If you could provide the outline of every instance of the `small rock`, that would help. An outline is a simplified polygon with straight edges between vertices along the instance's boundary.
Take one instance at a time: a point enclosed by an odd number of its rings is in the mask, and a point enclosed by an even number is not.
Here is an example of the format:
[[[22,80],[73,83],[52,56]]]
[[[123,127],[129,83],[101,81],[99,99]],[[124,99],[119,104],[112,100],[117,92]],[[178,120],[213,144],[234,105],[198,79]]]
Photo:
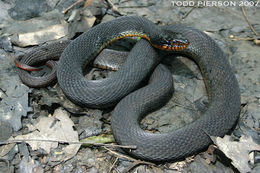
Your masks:
[[[70,38],[74,37],[76,33],[82,33],[86,31],[93,26],[95,21],[96,21],[96,17],[91,14],[92,13],[86,10],[82,13],[81,12],[79,9],[75,9],[77,10],[73,10],[68,20],[69,24],[69,36]]]
[[[13,49],[12,44],[10,40],[7,36],[4,36],[0,37],[0,48],[2,48],[6,51],[13,52]]]
[[[71,14],[68,19],[68,22],[71,22],[75,20],[79,20],[80,10],[76,9],[77,10],[73,10],[71,13]]]
[[[12,130],[13,131],[11,126],[8,122],[4,121],[1,121],[0,119],[0,141],[5,141],[9,139],[12,134]]]
[[[104,16],[105,13],[107,9],[107,6],[103,3],[101,2],[103,1],[92,1],[94,2],[83,11],[89,11],[92,15],[97,16]]]
[[[245,28],[245,26],[235,26],[231,28],[231,32],[239,33],[245,31],[246,28]],[[247,27],[247,26],[246,27]]]
[[[247,109],[247,111],[243,117],[243,120],[245,124],[249,127],[253,129],[257,129],[260,128],[260,111],[259,106],[260,108],[259,104],[253,103],[249,103]]]
[[[83,132],[80,136],[81,139],[91,136],[95,136],[100,134],[102,131],[102,122],[100,120],[102,116],[102,112],[98,110],[97,110],[93,112],[93,115],[92,112],[90,116],[83,116],[79,117],[79,126],[78,130],[79,130]]]
[[[27,116],[27,112],[31,110],[28,105],[28,94],[30,91],[28,87],[22,84],[15,70],[15,68],[13,64],[13,59],[7,53],[3,52],[3,54],[0,54],[0,62],[1,60],[0,67],[0,120],[1,120],[9,122],[13,129],[15,131],[19,130],[22,126],[21,121],[21,117],[23,116]]]
[[[87,173],[98,173],[100,172],[96,169],[98,168],[92,167],[85,172]]]
[[[205,160],[199,155],[198,154],[195,158],[194,162],[191,163],[189,167],[190,168],[190,172],[193,173],[198,173],[196,172],[203,173],[212,173],[216,172],[214,170],[218,170],[217,172],[221,172],[230,173],[234,172],[228,167],[225,167],[223,164],[217,161],[216,164],[212,165],[214,164],[207,164]]]
[[[135,172],[140,173],[152,173],[150,170],[149,171],[145,165],[142,165],[138,166],[135,170]]]
[[[44,172],[42,167],[40,165],[38,161],[34,160],[29,157],[28,158],[24,157],[23,158],[19,165],[19,172],[23,173],[27,173],[32,172],[42,173]]]
[[[29,157],[29,151],[26,143],[24,141],[23,143],[17,144],[19,149],[19,154],[20,152],[21,156],[23,156],[27,158]]]
[[[102,23],[108,21],[115,19],[115,17],[111,15],[107,14],[102,18]]]
[[[14,19],[17,20],[26,20],[31,19],[31,18],[40,16],[42,13],[46,12],[51,9],[50,8],[47,4],[46,1],[40,0],[17,0],[15,5],[16,6],[8,10],[9,15]]]
[[[0,28],[6,27],[5,26],[13,20],[9,15],[8,13],[8,9],[9,9],[11,5],[8,3],[6,3],[2,1],[0,1]],[[0,36],[2,32],[1,33],[1,29],[0,30]]]
[[[48,5],[49,6],[52,8],[55,8],[57,4],[58,4],[60,0],[46,0],[46,2]]]

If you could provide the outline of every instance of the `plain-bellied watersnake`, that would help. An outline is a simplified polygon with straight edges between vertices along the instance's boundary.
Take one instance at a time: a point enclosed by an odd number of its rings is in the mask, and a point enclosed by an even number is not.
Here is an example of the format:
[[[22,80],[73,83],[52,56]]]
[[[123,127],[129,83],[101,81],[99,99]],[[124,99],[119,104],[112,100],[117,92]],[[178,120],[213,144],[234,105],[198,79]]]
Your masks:
[[[113,112],[111,121],[112,131],[116,141],[120,144],[127,145],[136,145],[138,149],[132,150],[125,150],[130,154],[141,159],[155,161],[163,161],[177,159],[187,156],[208,146],[211,142],[209,135],[216,136],[222,136],[228,132],[235,123],[238,117],[240,109],[240,94],[237,81],[223,52],[213,40],[201,31],[181,25],[172,25],[159,27],[150,21],[140,17],[121,17],[114,20],[97,25],[80,36],[69,44],[62,53],[59,63],[57,73],[58,82],[67,97],[77,104],[90,107],[101,108],[108,107],[118,103]],[[149,133],[140,128],[139,123],[142,118],[148,113],[165,103],[169,97],[172,90],[172,85],[171,76],[164,65],[156,65],[161,61],[158,57],[157,52],[151,45],[157,48],[166,49],[183,54],[191,58],[198,64],[203,76],[208,94],[210,103],[207,110],[199,119],[180,129],[163,134],[155,134]],[[106,46],[112,41],[125,37],[126,36],[138,36],[146,39],[149,41],[141,40],[136,44],[122,67],[110,77],[103,80],[92,81],[88,80],[84,77],[83,71],[86,65]],[[155,67],[155,70],[148,85],[131,93],[129,93],[136,89],[145,78]]]

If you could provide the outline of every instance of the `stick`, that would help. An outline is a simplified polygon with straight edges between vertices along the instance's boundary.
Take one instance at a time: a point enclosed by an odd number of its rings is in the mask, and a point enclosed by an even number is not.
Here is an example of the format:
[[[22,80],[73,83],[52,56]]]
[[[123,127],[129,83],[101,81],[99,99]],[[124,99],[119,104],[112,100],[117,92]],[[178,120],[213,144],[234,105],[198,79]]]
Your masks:
[[[106,0],[106,1],[111,8],[112,10],[113,11],[118,14],[122,16],[122,15],[119,11],[117,7],[113,4],[111,0]]]
[[[248,19],[247,15],[246,14],[243,6],[241,6],[241,9],[246,21],[247,21],[248,24],[255,35],[257,36],[260,34],[256,33],[256,32],[251,24]]]
[[[195,8],[195,6],[191,8],[192,9],[188,11],[182,18],[183,19],[185,19],[187,16],[188,18],[188,16]]]
[[[62,12],[64,15],[66,13],[72,8],[78,4],[84,1],[85,0],[78,0],[78,1],[74,3],[64,10]]]
[[[97,146],[108,147],[114,147],[130,149],[136,149],[136,146],[130,145],[131,146],[120,145],[106,144],[98,143],[84,142],[80,142],[64,141],[53,140],[35,139],[25,139],[21,140],[9,140],[2,142],[0,142],[0,145],[5,144],[15,143],[30,142],[56,142],[61,143],[78,144],[82,144],[80,145],[84,144]]]
[[[123,172],[128,172],[136,166],[141,164],[144,165],[156,166],[154,163],[145,161],[138,160],[128,156],[118,153],[112,150],[105,147],[104,147],[105,149],[109,151],[109,152],[117,157],[125,159],[132,161],[133,161],[133,163],[130,167],[126,168],[127,169]]]
[[[118,161],[118,157],[116,157],[116,158],[109,170],[109,173],[111,173],[114,168],[115,165]]]
[[[78,4],[86,0],[78,0],[78,1],[74,3],[64,10],[62,12],[64,15],[66,13],[72,8]],[[89,6],[93,3],[93,0],[87,0],[84,4],[83,10],[84,9]]]

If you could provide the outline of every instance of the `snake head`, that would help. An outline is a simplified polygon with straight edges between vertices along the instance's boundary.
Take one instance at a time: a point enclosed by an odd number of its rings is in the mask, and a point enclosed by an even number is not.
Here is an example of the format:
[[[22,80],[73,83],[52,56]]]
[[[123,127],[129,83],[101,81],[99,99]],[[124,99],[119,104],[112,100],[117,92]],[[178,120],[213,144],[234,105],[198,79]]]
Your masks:
[[[157,38],[151,39],[151,41],[152,45],[157,48],[162,50],[177,51],[183,50],[188,46],[190,42],[181,35],[183,34],[177,33],[169,30],[165,30],[159,34]]]

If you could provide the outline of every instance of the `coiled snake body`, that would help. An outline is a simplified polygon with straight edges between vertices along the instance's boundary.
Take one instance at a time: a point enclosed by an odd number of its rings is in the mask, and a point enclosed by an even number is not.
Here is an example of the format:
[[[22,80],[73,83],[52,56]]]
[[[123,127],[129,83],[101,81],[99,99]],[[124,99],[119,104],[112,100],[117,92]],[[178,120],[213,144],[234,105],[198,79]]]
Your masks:
[[[57,76],[59,84],[66,96],[76,103],[85,106],[97,108],[109,107],[118,103],[113,112],[111,123],[113,134],[117,143],[125,145],[136,145],[138,149],[130,150],[125,150],[132,155],[145,160],[158,161],[163,161],[181,158],[207,147],[211,142],[209,135],[218,136],[222,136],[228,132],[235,123],[238,117],[240,109],[240,94],[237,81],[223,52],[212,39],[202,32],[198,30],[181,25],[172,25],[159,27],[148,20],[140,17],[121,17],[111,21],[100,24],[86,32],[70,43],[62,53],[57,71]],[[162,65],[158,65],[160,61],[157,52],[151,45],[157,48],[169,50],[183,54],[191,58],[198,64],[203,76],[208,94],[210,103],[207,110],[199,119],[188,125],[178,130],[163,134],[154,134],[146,132],[140,128],[139,123],[143,116],[162,105],[167,101],[172,91],[172,79],[167,68]],[[83,70],[88,63],[108,44],[112,41],[119,39],[126,36],[139,36],[148,40],[141,40],[136,44],[128,57],[127,61],[120,70],[104,80],[90,81],[84,77]],[[148,85],[130,94],[129,93],[136,89],[140,84],[155,68]]]

